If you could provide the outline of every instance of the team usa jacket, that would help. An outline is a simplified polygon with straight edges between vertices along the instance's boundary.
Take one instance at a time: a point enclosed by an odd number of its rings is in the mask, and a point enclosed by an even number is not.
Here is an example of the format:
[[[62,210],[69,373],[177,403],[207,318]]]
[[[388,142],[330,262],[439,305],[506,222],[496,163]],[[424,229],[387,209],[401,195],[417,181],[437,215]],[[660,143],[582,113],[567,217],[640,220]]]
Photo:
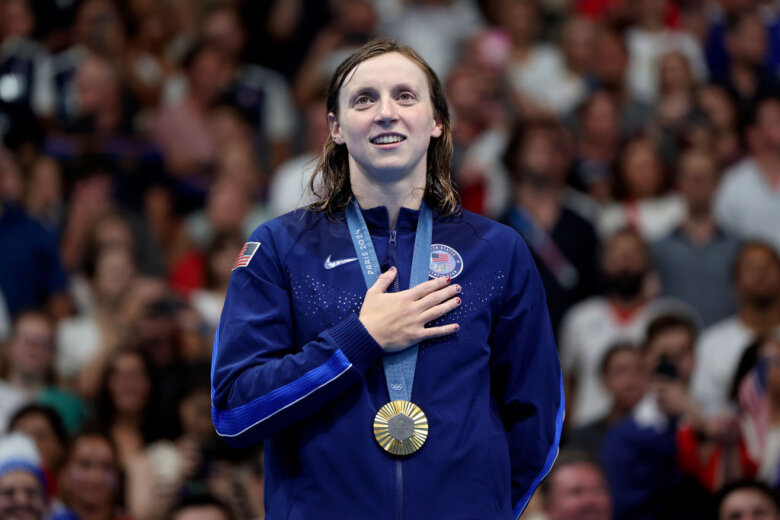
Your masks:
[[[557,454],[563,418],[564,402],[561,373],[539,274],[524,243],[515,230],[464,210],[459,215],[445,218],[434,211],[430,276],[449,276],[462,287],[460,307],[431,324],[459,323],[456,334],[420,343],[411,400],[426,413],[430,427],[426,442],[416,453],[401,459],[386,453],[375,440],[372,427],[376,413],[389,399],[382,363],[383,351],[357,319],[366,287],[343,212],[330,220],[324,213],[299,210],[263,224],[255,230],[236,261],[214,345],[212,371],[212,417],[218,433],[234,446],[265,442],[265,516],[268,520],[421,519],[517,519],[541,480],[546,476]],[[402,208],[394,231],[389,229],[387,210],[382,207],[362,211],[381,265],[398,267],[400,279],[395,290],[408,288],[418,212]]]

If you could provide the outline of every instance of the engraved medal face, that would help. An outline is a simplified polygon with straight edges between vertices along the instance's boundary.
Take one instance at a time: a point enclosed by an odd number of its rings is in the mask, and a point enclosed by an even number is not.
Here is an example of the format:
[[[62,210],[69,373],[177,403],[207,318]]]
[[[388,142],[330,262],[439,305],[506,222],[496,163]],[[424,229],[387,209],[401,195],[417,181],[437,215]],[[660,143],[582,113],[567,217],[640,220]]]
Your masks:
[[[379,411],[374,420],[373,428],[375,437],[380,446],[386,451],[395,455],[410,455],[421,448],[427,438],[428,432],[428,424],[426,416],[418,406],[408,401],[398,400],[386,404]]]

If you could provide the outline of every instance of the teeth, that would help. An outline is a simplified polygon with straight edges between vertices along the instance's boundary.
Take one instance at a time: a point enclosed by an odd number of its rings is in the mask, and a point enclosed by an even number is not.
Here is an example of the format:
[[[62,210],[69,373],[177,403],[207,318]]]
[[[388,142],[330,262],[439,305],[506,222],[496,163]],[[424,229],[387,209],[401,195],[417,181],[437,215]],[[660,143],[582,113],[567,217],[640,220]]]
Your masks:
[[[372,138],[372,142],[376,144],[389,144],[399,142],[404,140],[405,138],[401,136],[397,135],[386,135],[384,136],[380,136],[373,139]]]

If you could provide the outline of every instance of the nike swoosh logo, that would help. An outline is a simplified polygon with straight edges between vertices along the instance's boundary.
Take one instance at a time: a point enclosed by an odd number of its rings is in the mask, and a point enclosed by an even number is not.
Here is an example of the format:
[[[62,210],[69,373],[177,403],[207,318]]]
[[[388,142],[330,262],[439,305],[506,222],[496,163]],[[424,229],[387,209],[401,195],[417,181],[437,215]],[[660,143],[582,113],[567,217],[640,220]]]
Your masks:
[[[355,261],[357,261],[357,257],[343,259],[331,261],[331,255],[329,255],[324,263],[324,269],[329,270],[348,263]]]

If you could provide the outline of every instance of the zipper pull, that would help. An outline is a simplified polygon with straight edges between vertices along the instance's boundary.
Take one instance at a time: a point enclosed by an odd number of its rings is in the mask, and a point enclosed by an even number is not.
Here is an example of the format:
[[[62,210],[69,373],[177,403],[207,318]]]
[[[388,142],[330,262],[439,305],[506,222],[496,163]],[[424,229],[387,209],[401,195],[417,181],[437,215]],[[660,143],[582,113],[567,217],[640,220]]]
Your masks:
[[[390,234],[389,241],[390,244],[396,244],[396,230],[390,230]]]

